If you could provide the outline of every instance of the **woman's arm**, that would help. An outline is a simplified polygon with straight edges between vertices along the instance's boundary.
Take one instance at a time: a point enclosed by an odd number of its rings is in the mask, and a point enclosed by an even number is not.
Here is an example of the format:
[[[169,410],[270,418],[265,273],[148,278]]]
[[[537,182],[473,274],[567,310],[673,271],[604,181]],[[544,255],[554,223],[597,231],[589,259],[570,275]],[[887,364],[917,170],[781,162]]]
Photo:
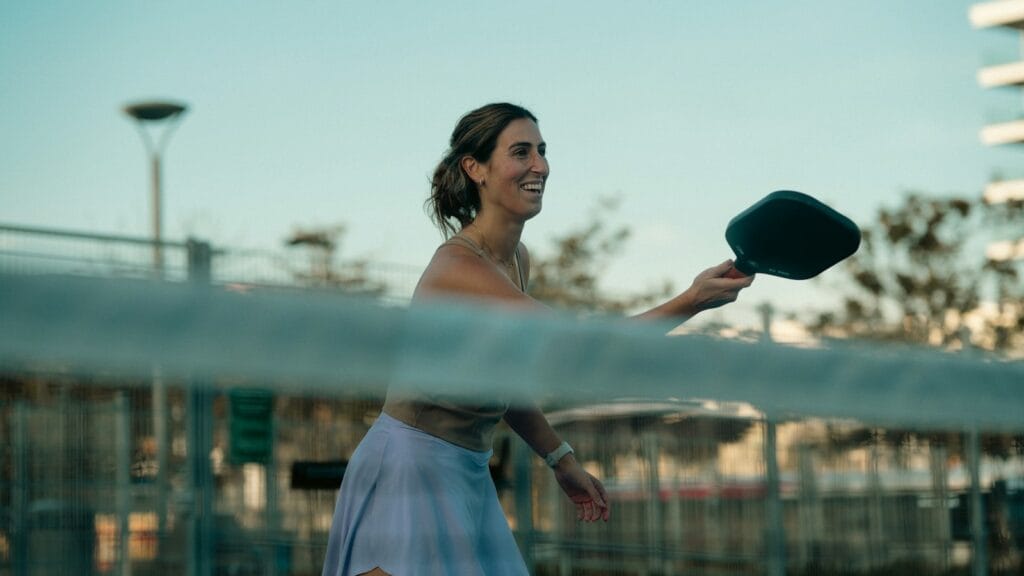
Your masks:
[[[561,458],[553,468],[556,479],[561,487],[576,507],[578,519],[590,522],[600,519],[607,521],[610,515],[606,492],[601,482],[583,469],[571,452]],[[504,417],[506,423],[542,458],[560,446],[562,441],[550,425],[541,411],[535,406],[518,406],[509,408]]]
[[[419,281],[414,294],[414,299],[437,298],[447,298],[474,299],[489,303],[520,308],[543,310],[547,307],[525,294],[497,265],[460,245],[445,245],[438,249]],[[528,279],[527,258],[521,264],[524,268],[524,274]]]
[[[546,306],[521,291],[511,279],[496,265],[461,246],[447,245],[438,250],[416,288],[415,298],[437,298],[457,296],[528,310],[546,310]],[[719,306],[735,300],[740,290],[750,285],[754,277],[732,278],[727,276],[733,271],[731,260],[700,273],[687,290],[667,302],[635,317],[641,319],[675,318],[682,322],[703,310]],[[609,511],[606,493],[601,482],[585,471],[572,454],[567,454],[554,467],[555,476],[563,490],[576,505],[578,518],[588,521],[609,518]],[[538,455],[545,456],[560,446],[561,440],[537,406],[510,407],[503,419]],[[525,277],[529,277],[529,254],[523,246],[521,264]]]
[[[752,284],[754,276],[746,276],[739,273],[734,269],[732,259],[701,272],[694,280],[690,288],[666,302],[632,318],[644,320],[678,318],[682,323],[702,311],[718,307],[735,301],[740,291]]]
[[[460,296],[520,308],[539,310],[548,309],[543,304],[524,293],[495,265],[460,246],[445,246],[438,250],[417,286],[415,298]],[[731,259],[698,274],[687,290],[656,307],[632,317],[640,320],[673,319],[684,322],[701,311],[718,307],[736,300],[740,291],[749,286],[754,281],[754,275],[736,278]],[[521,265],[528,281],[529,275],[529,253],[523,248]]]

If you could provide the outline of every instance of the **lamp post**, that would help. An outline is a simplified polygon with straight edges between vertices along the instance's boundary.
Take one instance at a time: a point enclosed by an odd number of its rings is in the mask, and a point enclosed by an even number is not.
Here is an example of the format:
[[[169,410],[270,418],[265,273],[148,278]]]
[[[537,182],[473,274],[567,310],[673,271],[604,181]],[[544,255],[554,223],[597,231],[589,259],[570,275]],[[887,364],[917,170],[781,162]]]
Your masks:
[[[155,273],[159,278],[163,273],[162,229],[161,155],[173,130],[187,108],[184,104],[164,101],[145,101],[127,105],[122,109],[126,114],[135,119],[151,162],[151,187],[153,254],[153,265]],[[155,142],[147,129],[146,124],[165,123],[164,130]]]
[[[178,121],[186,109],[185,105],[173,102],[147,101],[126,105],[122,110],[135,120],[151,162],[151,192],[153,248],[153,274],[159,278],[163,276],[161,155]],[[156,443],[157,470],[156,479],[159,505],[158,512],[158,530],[159,546],[164,546],[167,521],[167,475],[168,457],[167,390],[158,366],[153,366],[152,401],[154,436]],[[164,128],[155,143],[146,124],[164,123]]]

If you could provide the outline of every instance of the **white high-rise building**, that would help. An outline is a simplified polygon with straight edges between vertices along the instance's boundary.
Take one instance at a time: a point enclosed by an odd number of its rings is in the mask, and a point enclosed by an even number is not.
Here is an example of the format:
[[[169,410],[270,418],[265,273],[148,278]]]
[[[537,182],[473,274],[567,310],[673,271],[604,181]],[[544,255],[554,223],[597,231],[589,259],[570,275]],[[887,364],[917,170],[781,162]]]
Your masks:
[[[1015,60],[982,67],[978,72],[978,83],[985,88],[1004,88],[1020,90],[1024,100],[1024,0],[995,0],[973,5],[969,11],[969,19],[974,28],[1005,28],[1016,30],[1020,37],[1020,51]],[[990,146],[1024,144],[1024,114],[1019,119],[989,124],[983,127],[980,134],[982,142]],[[1024,201],[1024,177],[1018,177],[994,180],[987,185],[984,194],[985,200],[991,204],[1012,201]],[[1024,259],[1024,236],[1018,238],[993,243],[988,248],[988,257],[997,260]]]

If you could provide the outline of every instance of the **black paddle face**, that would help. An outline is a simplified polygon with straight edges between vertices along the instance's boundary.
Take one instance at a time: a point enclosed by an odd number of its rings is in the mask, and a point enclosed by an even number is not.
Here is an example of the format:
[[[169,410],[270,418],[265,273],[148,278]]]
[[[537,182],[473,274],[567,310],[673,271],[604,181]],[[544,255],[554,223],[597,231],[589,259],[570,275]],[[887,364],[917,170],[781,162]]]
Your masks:
[[[736,255],[735,267],[745,274],[759,273],[800,280],[814,277],[855,252],[859,247],[861,236],[859,228],[848,218],[806,194],[793,191],[778,191],[770,194],[731,220],[726,228],[726,239]]]

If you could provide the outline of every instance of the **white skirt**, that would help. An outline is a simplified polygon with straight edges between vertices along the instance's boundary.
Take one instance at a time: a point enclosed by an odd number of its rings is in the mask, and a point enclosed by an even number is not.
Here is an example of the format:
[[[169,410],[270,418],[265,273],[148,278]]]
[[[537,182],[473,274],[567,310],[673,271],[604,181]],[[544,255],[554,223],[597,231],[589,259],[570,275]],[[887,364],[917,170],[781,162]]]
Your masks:
[[[463,576],[524,575],[528,573],[500,505],[487,467],[492,451],[478,452],[463,448],[430,435],[382,413],[357,448],[346,470],[333,518],[323,572],[323,576],[352,576],[365,573],[377,567],[394,576],[441,575]]]

